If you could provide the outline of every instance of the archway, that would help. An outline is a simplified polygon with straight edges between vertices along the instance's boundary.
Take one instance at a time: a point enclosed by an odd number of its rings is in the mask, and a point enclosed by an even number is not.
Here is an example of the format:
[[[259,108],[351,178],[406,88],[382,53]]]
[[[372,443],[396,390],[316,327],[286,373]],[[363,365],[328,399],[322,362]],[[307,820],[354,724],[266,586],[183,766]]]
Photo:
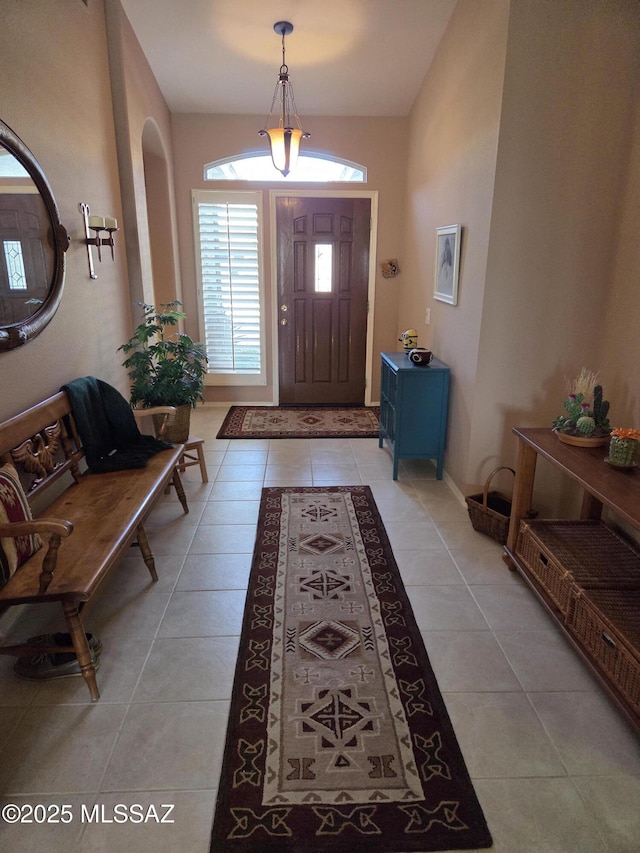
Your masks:
[[[145,295],[145,301],[151,301],[155,304],[167,303],[177,299],[181,301],[181,288],[176,268],[172,219],[172,199],[170,191],[169,170],[167,159],[162,140],[155,122],[148,120],[145,125],[142,138],[142,147],[150,260],[152,275],[152,282],[143,284]]]

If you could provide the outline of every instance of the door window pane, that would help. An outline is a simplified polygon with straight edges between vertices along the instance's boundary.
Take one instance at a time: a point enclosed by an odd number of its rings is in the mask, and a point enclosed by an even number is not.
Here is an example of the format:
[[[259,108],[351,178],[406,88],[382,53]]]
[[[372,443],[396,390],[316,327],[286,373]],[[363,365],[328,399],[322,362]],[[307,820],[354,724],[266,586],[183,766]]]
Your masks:
[[[27,290],[27,285],[25,269],[23,260],[22,249],[20,241],[4,241],[4,253],[8,276],[10,290]]]
[[[314,290],[318,293],[328,293],[332,292],[332,270],[333,266],[332,259],[332,252],[333,248],[332,244],[315,244],[315,251],[314,280]]]

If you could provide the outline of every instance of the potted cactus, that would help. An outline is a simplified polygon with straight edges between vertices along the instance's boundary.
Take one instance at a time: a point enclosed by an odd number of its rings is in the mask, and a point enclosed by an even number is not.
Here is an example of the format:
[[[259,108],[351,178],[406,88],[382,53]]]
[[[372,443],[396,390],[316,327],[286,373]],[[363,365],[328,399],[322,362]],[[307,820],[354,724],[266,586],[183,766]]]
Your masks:
[[[612,431],[608,417],[609,402],[603,399],[603,389],[598,380],[598,375],[583,368],[580,374],[570,386],[568,396],[564,402],[565,414],[556,417],[553,422],[553,428],[560,440],[566,443],[581,446],[598,446],[606,444]]]
[[[637,466],[637,458],[640,451],[640,430],[629,428],[616,428],[611,431],[609,450],[609,454],[605,461],[609,463],[612,467],[623,470],[631,470]]]

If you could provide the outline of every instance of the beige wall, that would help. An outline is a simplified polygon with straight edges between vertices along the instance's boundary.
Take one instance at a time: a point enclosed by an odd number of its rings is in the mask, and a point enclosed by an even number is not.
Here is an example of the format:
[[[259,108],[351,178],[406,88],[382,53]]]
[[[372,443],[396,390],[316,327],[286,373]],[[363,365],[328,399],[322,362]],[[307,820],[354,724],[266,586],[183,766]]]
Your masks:
[[[36,156],[49,180],[72,243],[66,256],[67,268],[66,281],[59,310],[45,330],[35,340],[11,352],[0,354],[0,418],[5,418],[59,389],[64,382],[83,375],[96,375],[122,389],[127,385],[116,350],[129,328],[130,316],[127,275],[122,234],[116,235],[116,258],[98,264],[98,280],[90,281],[79,203],[87,202],[94,213],[122,218],[103,3],[93,1],[87,6],[77,0],[56,0],[55,11],[50,0],[31,0],[27,3],[0,0],[0,116],[22,139]]]
[[[504,91],[471,435],[469,442],[469,463],[464,480],[476,483],[497,459],[513,460],[516,449],[512,426],[547,426],[561,410],[567,383],[583,366],[599,371],[614,420],[631,415],[622,378],[629,375],[624,365],[638,358],[638,344],[630,333],[618,335],[619,328],[640,306],[637,286],[634,293],[628,282],[639,279],[638,253],[625,246],[620,228],[622,221],[628,230],[638,211],[637,150],[635,168],[631,167],[633,121],[638,109],[638,57],[640,53],[640,20],[635,2],[604,3],[587,0],[515,0],[511,5]],[[559,494],[556,482],[547,491]]]
[[[272,314],[274,307],[271,302],[271,224],[269,214],[269,189],[313,189],[314,185],[294,183],[250,184],[243,182],[204,182],[203,166],[215,160],[250,151],[265,151],[265,143],[257,136],[265,116],[217,116],[198,114],[173,114],[172,119],[175,160],[175,180],[184,304],[190,318],[197,317],[195,252],[193,239],[191,189],[263,189],[266,309],[268,318],[267,342],[268,385],[264,387],[232,388],[207,387],[207,400],[270,402],[274,399],[272,365]],[[401,246],[406,152],[407,119],[311,117],[304,120],[304,128],[312,133],[307,148],[364,164],[368,171],[368,184],[351,184],[317,185],[318,190],[376,190],[378,194],[380,212],[377,237],[377,257],[370,260],[376,266],[374,353],[395,347],[397,297],[402,277],[392,280],[381,277],[379,260],[398,256]],[[373,399],[379,399],[379,365],[376,357],[372,375]],[[190,325],[193,335],[198,332],[192,318]]]
[[[82,375],[95,375],[115,385],[128,397],[128,383],[118,348],[131,334],[133,302],[155,299],[153,272],[156,268],[158,301],[180,297],[169,112],[118,0],[93,0],[86,6],[78,0],[57,0],[55,16],[49,0],[17,3],[12,0],[0,0],[0,88],[1,118],[15,130],[39,160],[51,184],[63,221],[71,237],[64,291],[59,311],[41,335],[24,347],[0,355],[1,419],[57,390],[66,381]],[[122,228],[116,235],[116,259],[96,264],[98,280],[90,281],[78,204],[86,201],[94,213],[117,216]],[[149,233],[147,206],[158,212],[154,224],[155,249]]]
[[[475,492],[495,465],[515,462],[516,442],[511,432],[512,426],[548,426],[561,409],[567,382],[584,366],[600,371],[614,421],[625,418],[628,425],[640,424],[639,390],[629,366],[638,362],[638,337],[631,318],[639,313],[640,254],[632,234],[638,223],[639,188],[637,59],[640,55],[640,23],[635,2],[602,3],[590,0],[460,0],[412,112],[408,184],[407,254],[411,273],[399,306],[399,325],[416,325],[422,338],[452,369],[452,390],[446,470],[462,493]],[[431,300],[435,227],[455,222],[463,226],[459,305],[455,308]],[[564,489],[542,465],[542,503],[552,507]],[[432,308],[432,326],[423,326],[424,307]]]
[[[118,0],[105,0],[108,32],[122,199],[126,222],[127,253],[132,311],[136,321],[140,313],[137,302],[159,303],[181,298],[173,177],[173,161],[170,113],[136,37]]]
[[[640,240],[638,234],[640,222],[640,98],[636,98],[635,104],[630,105],[630,121],[633,125],[630,141],[628,166],[625,177],[625,183],[620,192],[620,207],[613,265],[604,277],[605,287],[611,287],[614,298],[610,300],[601,334],[600,361],[602,373],[607,379],[607,394],[613,402],[612,416],[615,425],[640,427],[640,381],[638,373],[640,362],[640,333],[638,328],[640,317]],[[639,50],[636,45],[636,82],[640,76],[638,65]]]
[[[405,266],[398,316],[398,331],[411,326],[419,331],[419,344],[429,346],[452,370],[446,471],[458,485],[467,479],[468,453],[475,402],[479,344],[483,318],[483,304],[502,94],[509,5],[508,0],[459,0],[411,114],[407,190],[408,217],[403,258]],[[462,225],[459,301],[455,307],[433,299],[436,227],[452,224]],[[425,325],[425,308],[431,308],[431,325]]]

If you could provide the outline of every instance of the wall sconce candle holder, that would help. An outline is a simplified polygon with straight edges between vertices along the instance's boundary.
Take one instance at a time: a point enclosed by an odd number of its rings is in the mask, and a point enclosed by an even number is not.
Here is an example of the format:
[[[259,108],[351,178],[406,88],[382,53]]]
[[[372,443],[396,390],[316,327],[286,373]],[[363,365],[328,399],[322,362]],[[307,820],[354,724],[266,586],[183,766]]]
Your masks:
[[[112,260],[115,259],[113,234],[119,230],[117,220],[112,217],[104,217],[91,215],[89,205],[85,203],[80,203],[79,207],[83,217],[85,234],[84,241],[87,247],[90,279],[98,279],[94,267],[92,252],[92,245],[97,248],[99,262],[102,262],[102,246],[110,247]],[[100,236],[103,231],[109,235],[105,238]]]

